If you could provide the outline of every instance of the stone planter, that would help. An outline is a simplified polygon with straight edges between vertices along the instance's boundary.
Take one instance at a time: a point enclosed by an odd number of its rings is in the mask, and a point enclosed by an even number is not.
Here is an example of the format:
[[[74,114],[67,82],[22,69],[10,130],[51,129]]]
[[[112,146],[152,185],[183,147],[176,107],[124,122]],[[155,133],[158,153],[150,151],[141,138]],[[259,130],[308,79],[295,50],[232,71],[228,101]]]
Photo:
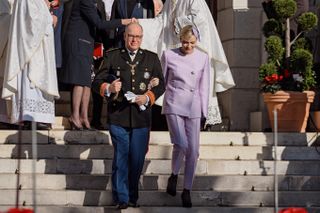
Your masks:
[[[272,129],[274,129],[274,118],[273,111],[276,109],[278,113],[278,132],[305,132],[309,115],[310,105],[314,100],[315,92],[311,91],[298,92],[292,91],[279,91],[274,94],[270,93],[263,93],[264,101],[267,105],[269,120],[270,120]]]

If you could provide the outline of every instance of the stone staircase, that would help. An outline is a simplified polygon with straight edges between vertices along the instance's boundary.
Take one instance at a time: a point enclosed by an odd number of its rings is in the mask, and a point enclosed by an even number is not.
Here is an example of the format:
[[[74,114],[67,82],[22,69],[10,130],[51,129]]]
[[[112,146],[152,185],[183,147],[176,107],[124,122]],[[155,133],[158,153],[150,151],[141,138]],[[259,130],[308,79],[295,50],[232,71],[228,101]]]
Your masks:
[[[165,193],[166,184],[170,171],[171,146],[168,132],[151,132],[150,145],[140,187],[140,208],[130,208],[121,212],[137,213],[178,213],[182,212],[211,213],[269,213],[274,212],[274,186],[273,135],[269,133],[211,132],[201,132],[201,142],[200,157],[197,168],[192,195],[194,207],[190,209],[181,208],[180,192],[176,197],[171,197]],[[37,132],[38,146],[38,159],[36,165],[37,195],[38,213],[94,213],[119,212],[112,206],[111,185],[110,181],[112,156],[113,154],[110,137],[107,131],[83,131],[52,130]],[[284,207],[296,206],[307,208],[309,212],[320,212],[320,155],[317,150],[318,137],[316,133],[296,134],[281,133],[279,137],[278,157],[282,159],[278,161],[279,195],[279,206]],[[18,161],[18,132],[1,130],[0,138],[0,212],[15,205],[16,170]],[[22,136],[22,145],[20,205],[32,206],[32,158],[31,131],[23,131]],[[182,190],[182,175],[178,181],[178,191]]]

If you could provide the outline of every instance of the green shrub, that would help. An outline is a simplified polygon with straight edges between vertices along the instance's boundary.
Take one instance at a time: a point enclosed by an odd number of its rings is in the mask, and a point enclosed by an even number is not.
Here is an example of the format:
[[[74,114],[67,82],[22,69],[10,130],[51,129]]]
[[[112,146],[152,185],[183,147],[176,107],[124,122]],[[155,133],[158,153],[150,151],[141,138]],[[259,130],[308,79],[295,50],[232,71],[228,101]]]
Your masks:
[[[313,29],[313,28],[317,26],[318,20],[317,16],[314,13],[310,12],[306,12],[299,16],[297,20],[299,25],[300,30],[303,31],[309,31]]]
[[[282,39],[278,36],[271,36],[267,38],[265,44],[265,48],[268,54],[269,54],[269,58],[268,59],[275,62],[276,61],[280,61],[283,57],[284,52],[284,48],[282,44]]]
[[[305,49],[311,52],[312,50],[312,41],[311,43],[310,39],[303,37],[298,38],[296,41],[295,41],[291,47],[292,51],[296,50],[297,49]]]
[[[311,53],[307,50],[303,49],[297,49],[293,51],[290,58],[290,62],[291,70],[295,72],[294,73],[304,72],[307,68],[312,68],[313,64],[313,57]]]
[[[269,19],[271,20],[266,21],[264,25],[262,31],[263,29],[264,36],[267,37],[274,35],[281,36],[283,33],[283,28],[281,22],[278,21],[274,19]]]
[[[297,6],[295,1],[293,0],[273,0],[273,6],[275,11],[277,15],[280,19],[284,19],[292,17],[296,12],[297,10]]]

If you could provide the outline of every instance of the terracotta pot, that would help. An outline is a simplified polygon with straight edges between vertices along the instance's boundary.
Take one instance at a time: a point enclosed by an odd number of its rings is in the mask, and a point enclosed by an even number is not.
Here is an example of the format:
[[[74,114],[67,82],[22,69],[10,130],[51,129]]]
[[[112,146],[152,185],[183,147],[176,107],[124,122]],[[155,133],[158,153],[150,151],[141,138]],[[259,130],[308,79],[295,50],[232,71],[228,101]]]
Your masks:
[[[320,130],[320,111],[312,111],[314,112],[310,112],[311,120],[310,118],[309,123],[311,125],[309,125],[313,131],[317,131]]]
[[[273,111],[277,109],[278,115],[278,132],[305,132],[309,115],[310,105],[314,100],[315,92],[311,91],[298,92],[290,91],[279,91],[274,94],[270,93],[263,93],[264,101],[267,106],[269,119],[271,123],[272,129],[274,129],[274,118]]]

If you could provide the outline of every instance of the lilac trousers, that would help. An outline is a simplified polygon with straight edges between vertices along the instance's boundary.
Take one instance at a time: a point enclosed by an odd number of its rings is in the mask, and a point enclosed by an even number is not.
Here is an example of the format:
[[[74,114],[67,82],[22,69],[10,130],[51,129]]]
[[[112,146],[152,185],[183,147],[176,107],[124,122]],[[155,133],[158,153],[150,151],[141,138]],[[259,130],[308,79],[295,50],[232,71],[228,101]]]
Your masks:
[[[167,114],[166,117],[170,134],[171,142],[173,143],[172,162],[172,174],[178,174],[180,170],[184,159],[184,188],[190,190],[192,189],[192,185],[196,168],[197,162],[199,155],[199,150],[200,128],[200,118],[189,118],[177,115]]]

